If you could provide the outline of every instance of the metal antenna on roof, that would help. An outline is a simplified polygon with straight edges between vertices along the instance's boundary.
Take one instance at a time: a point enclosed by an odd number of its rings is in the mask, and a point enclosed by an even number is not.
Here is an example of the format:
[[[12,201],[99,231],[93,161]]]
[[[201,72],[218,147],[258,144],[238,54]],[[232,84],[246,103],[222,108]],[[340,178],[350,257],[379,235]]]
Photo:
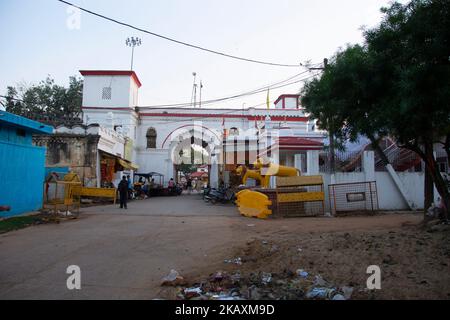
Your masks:
[[[194,79],[193,82],[192,92],[191,99],[191,105],[193,102],[193,106],[195,109],[196,101],[196,90],[197,86],[196,81],[196,77],[197,73],[195,72],[192,73]]]

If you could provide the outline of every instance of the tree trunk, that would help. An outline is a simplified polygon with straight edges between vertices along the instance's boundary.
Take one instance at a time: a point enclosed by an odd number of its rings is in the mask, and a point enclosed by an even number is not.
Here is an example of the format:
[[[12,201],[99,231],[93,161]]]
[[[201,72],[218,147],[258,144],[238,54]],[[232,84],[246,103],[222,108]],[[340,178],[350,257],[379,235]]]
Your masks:
[[[447,134],[446,139],[444,146],[444,148],[447,154],[447,159],[449,171],[450,169],[450,134]]]
[[[436,188],[440,195],[443,200],[446,207],[445,217],[447,220],[449,216],[450,200],[450,194],[446,183],[440,172],[439,168],[433,154],[433,147],[432,142],[428,141],[424,144],[429,144],[425,149],[431,150],[431,153],[429,150],[426,154],[422,153],[419,153],[426,163],[426,167],[431,175],[436,186]]]
[[[434,201],[434,187],[433,178],[428,167],[429,167],[429,163],[425,162],[425,168],[424,189],[424,216],[426,217],[427,210],[428,210]],[[433,157],[433,151],[432,144],[428,143],[426,144],[425,145],[425,155],[430,156],[430,152],[431,153],[431,157]]]
[[[335,153],[335,148],[334,144],[335,144],[334,138],[334,134],[330,134],[330,173],[335,173],[336,168]]]
[[[369,135],[368,137],[371,142],[373,148],[380,158],[384,167],[390,163],[389,160],[384,152],[381,148],[379,144],[380,139],[375,139],[373,136]]]

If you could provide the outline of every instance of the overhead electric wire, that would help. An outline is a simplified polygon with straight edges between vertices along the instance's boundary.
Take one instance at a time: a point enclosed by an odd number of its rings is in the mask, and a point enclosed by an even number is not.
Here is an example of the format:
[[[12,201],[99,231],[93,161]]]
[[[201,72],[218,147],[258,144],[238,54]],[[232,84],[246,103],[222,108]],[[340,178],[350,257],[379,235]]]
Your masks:
[[[214,103],[226,101],[243,97],[260,93],[265,92],[269,89],[274,90],[272,89],[277,89],[308,80],[316,75],[309,75],[308,77],[293,81],[285,84],[281,84],[307,72],[303,72],[287,79],[283,81],[278,82],[268,86],[263,87],[246,92],[225,97],[221,98],[214,99],[202,101],[202,106]],[[156,105],[152,105],[136,106],[141,109],[152,108],[178,107],[181,108],[190,107],[190,103],[186,102],[185,103],[163,104]]]
[[[236,95],[243,94],[260,90],[267,90],[272,88],[273,86],[287,82],[301,75],[309,72],[309,70],[299,73],[294,75],[284,80],[279,81],[274,83],[264,85],[252,90],[243,91],[239,93],[234,94]],[[215,100],[214,98],[213,100]]]
[[[187,119],[182,119],[170,121],[160,121],[161,123],[168,124],[182,122],[189,122],[197,120],[201,120],[205,118],[202,116],[197,116],[199,117],[194,117]],[[317,74],[314,74],[307,77],[288,84],[275,87],[271,88],[274,90],[297,83],[308,80],[309,79],[313,77],[317,76]],[[233,109],[229,110],[216,115],[220,116],[231,114],[233,113],[240,112],[243,110],[235,108],[237,109]],[[138,108],[143,109],[166,109],[159,107],[162,105],[157,105],[159,106],[141,106]],[[266,105],[267,102],[263,102],[249,107],[246,109],[254,108],[259,106]],[[261,91],[256,93],[258,93],[265,92],[265,90]],[[270,103],[272,103],[276,100],[271,100]],[[289,79],[284,80],[279,82],[284,82]],[[164,114],[161,114],[161,117],[164,117]],[[288,78],[292,80],[293,77]],[[21,101],[19,99],[15,99],[13,100],[17,100]],[[196,110],[202,110],[197,108],[196,108]],[[4,96],[0,96],[1,97],[6,97]],[[221,109],[216,109],[219,110]]]
[[[287,64],[270,62],[247,58],[237,56],[229,54],[219,51],[210,49],[197,45],[192,44],[169,37],[141,28],[135,26],[106,16],[92,11],[71,3],[67,1],[61,0],[56,0],[60,2],[78,9],[82,11],[95,16],[109,21],[144,33],[169,41],[182,45],[200,50],[222,56],[238,60],[254,63],[266,65],[276,66],[283,67],[299,67],[304,65],[302,63],[296,64]]]
[[[224,101],[237,98],[244,96],[260,93],[268,89],[277,89],[272,87],[285,82],[286,82],[295,78],[307,72],[307,71],[300,73],[281,81],[265,86],[245,92],[240,93],[225,97],[202,101],[202,104],[206,104],[216,102]],[[193,98],[191,98],[191,102],[178,103],[168,104],[153,105],[143,106],[139,106],[137,107],[144,108],[170,107],[191,107],[192,105]],[[0,94],[0,98],[11,99],[19,102],[26,103],[24,100],[12,97],[5,96]],[[285,86],[290,85],[289,83]]]
[[[222,102],[243,97],[261,93],[266,92],[268,88],[272,90],[278,89],[298,83],[305,81],[311,78],[316,76],[316,74],[310,75],[304,78],[299,79],[288,83],[283,83],[293,79],[307,72],[303,72],[282,81],[277,82],[268,86],[262,87],[251,91],[238,94],[231,96],[210,100],[202,101],[202,105],[207,105],[215,103]],[[142,110],[149,109],[153,109],[171,107],[184,108],[191,107],[191,103],[185,102],[186,103],[167,104],[153,105],[139,106],[135,106]],[[26,103],[24,100],[16,98],[0,95],[0,98],[10,99],[19,102]],[[235,113],[235,110],[231,111]]]
[[[194,117],[187,119],[182,119],[170,121],[161,121],[161,123],[167,124],[183,122],[191,122],[197,120],[202,120],[204,119],[203,115],[198,117]],[[230,114],[243,111],[240,109],[234,109],[232,110],[227,110],[226,112],[218,113],[217,116],[219,117]],[[263,103],[257,104],[253,106],[252,106],[248,108],[253,108],[259,106],[266,105],[267,101]],[[317,75],[315,74],[301,80],[301,81],[305,81]],[[270,103],[274,103],[274,100],[271,100]],[[164,114],[161,114],[161,117],[164,117]],[[266,110],[264,109],[259,109],[262,110]],[[197,109],[200,110],[202,109]]]

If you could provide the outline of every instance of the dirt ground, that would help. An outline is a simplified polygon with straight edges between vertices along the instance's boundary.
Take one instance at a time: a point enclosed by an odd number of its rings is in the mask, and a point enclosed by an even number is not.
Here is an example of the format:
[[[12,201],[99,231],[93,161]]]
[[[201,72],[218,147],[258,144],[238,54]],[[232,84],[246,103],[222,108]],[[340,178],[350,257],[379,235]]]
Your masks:
[[[233,256],[227,259],[239,259],[242,264],[230,263],[224,263],[202,275],[192,275],[191,281],[185,287],[198,287],[202,285],[216,294],[234,292],[236,296],[248,299],[304,299],[307,291],[319,285],[314,285],[315,277],[320,275],[328,284],[318,286],[333,288],[351,287],[354,291],[350,299],[450,299],[450,229],[445,225],[444,230],[436,231],[419,227],[420,215],[390,213],[378,215],[374,217],[355,217],[331,218],[328,224],[323,223],[326,218],[320,219],[289,220],[273,221],[269,224],[259,224],[252,226],[254,221],[250,220],[245,230],[249,237],[244,245],[233,248]],[[378,265],[381,270],[381,290],[368,290],[366,284],[368,276],[366,272],[369,265]],[[171,298],[186,298],[181,288],[164,291]],[[218,274],[235,280],[237,274],[239,281],[224,280],[218,283],[213,278]],[[295,273],[300,268],[309,274],[302,278]],[[269,273],[271,277],[270,283],[264,284],[262,278]]]

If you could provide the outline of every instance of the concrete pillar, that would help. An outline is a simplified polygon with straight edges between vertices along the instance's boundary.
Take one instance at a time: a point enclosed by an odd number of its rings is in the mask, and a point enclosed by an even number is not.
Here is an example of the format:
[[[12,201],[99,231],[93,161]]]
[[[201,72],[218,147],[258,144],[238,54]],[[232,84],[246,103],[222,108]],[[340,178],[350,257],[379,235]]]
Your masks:
[[[272,152],[272,163],[279,165],[279,153],[280,151],[278,149],[274,151],[276,152]],[[275,176],[271,176],[270,179],[270,188],[276,188],[276,178]]]
[[[219,184],[219,174],[217,158],[216,156],[212,156],[211,159],[211,170],[209,174],[210,174],[210,187],[214,188],[218,188]]]
[[[303,169],[303,159],[302,154],[295,154],[294,157],[294,167],[298,169],[303,174],[304,174]]]
[[[306,162],[307,160],[307,175],[319,175],[319,150],[308,150],[307,153]]]
[[[287,153],[286,156],[286,166],[293,167],[294,165],[294,156],[291,155]]]
[[[99,188],[101,187],[101,169],[100,154],[97,148],[96,166],[96,187]]]
[[[165,185],[167,185],[169,180],[172,178],[176,179],[175,174],[174,165],[171,158],[167,159],[166,160],[166,175],[164,180]]]
[[[230,172],[228,171],[224,171],[223,176],[224,187],[225,186],[227,186],[227,188],[230,184]]]
[[[365,151],[363,152],[362,161],[362,165],[363,171],[365,175],[365,181],[375,181],[375,168],[374,155],[374,151]]]

